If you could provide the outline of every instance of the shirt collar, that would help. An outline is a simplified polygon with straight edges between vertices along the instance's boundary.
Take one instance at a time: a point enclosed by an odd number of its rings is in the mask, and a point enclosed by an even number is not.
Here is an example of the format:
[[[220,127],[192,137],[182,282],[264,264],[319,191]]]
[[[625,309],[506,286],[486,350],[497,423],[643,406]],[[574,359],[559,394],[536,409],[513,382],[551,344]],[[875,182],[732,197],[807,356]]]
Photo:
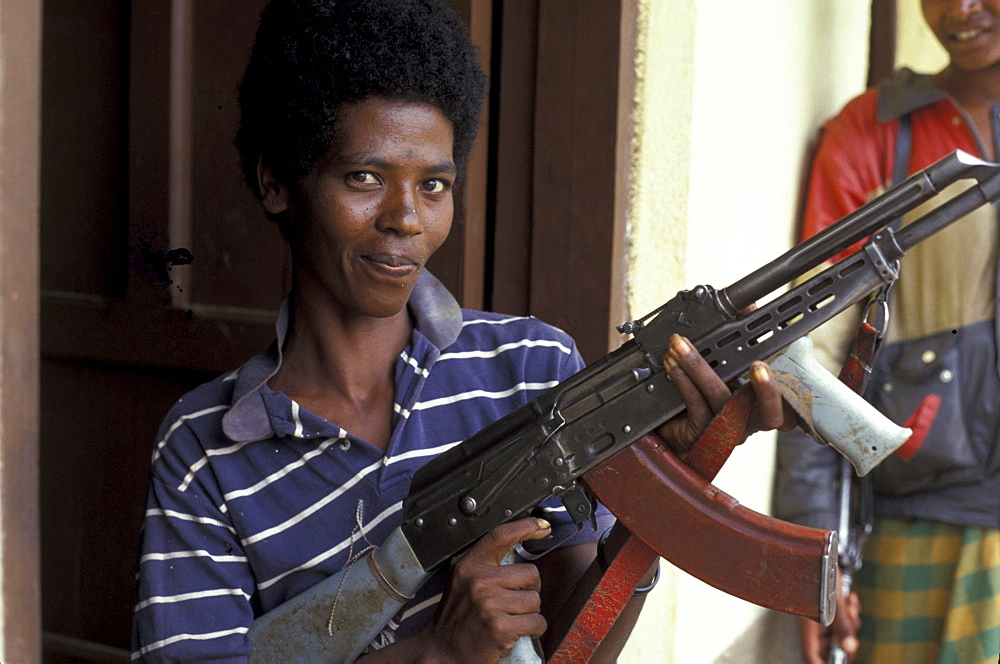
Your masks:
[[[235,382],[231,406],[223,418],[223,430],[227,437],[236,442],[247,442],[269,438],[274,434],[260,388],[276,373],[281,366],[283,345],[288,331],[289,303],[287,298],[280,307],[275,325],[277,338],[266,351],[252,358],[241,368]],[[421,274],[410,296],[407,306],[415,321],[415,328],[439,349],[445,349],[456,341],[461,331],[462,323],[461,309],[455,299],[442,283],[425,269]]]
[[[949,98],[945,92],[932,85],[928,75],[916,73],[907,68],[902,68],[894,75],[886,79],[879,85],[878,94],[878,121],[885,123],[941,100]]]

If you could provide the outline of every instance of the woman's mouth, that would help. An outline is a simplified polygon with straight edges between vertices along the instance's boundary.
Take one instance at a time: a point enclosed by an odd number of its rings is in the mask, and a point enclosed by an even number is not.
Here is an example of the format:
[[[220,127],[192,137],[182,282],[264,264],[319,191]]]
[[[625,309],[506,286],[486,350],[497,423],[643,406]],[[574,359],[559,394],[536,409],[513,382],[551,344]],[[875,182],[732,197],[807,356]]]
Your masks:
[[[419,266],[418,262],[408,257],[384,254],[372,254],[361,256],[363,262],[379,274],[394,278],[403,278],[408,276],[417,270]]]

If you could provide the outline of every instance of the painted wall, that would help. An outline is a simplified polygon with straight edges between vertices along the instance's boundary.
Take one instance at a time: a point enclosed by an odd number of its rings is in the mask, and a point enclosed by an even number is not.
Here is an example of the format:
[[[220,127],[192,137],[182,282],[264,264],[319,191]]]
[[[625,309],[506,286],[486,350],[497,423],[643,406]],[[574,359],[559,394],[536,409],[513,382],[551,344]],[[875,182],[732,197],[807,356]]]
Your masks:
[[[937,72],[947,64],[947,53],[930,31],[923,19],[919,0],[897,0],[898,22],[896,63],[897,67],[906,66],[920,72]]]
[[[640,12],[634,178],[629,229],[629,304],[633,317],[646,313],[678,291],[704,282],[722,288],[791,247],[811,145],[820,123],[863,88],[867,69],[869,4],[866,0],[638,0]],[[651,595],[639,624],[623,655],[622,662],[663,662],[794,661],[775,653],[793,636],[777,615],[721,593],[664,563],[660,585]],[[752,509],[768,510],[773,464],[773,435],[757,434],[734,455],[714,483]]]

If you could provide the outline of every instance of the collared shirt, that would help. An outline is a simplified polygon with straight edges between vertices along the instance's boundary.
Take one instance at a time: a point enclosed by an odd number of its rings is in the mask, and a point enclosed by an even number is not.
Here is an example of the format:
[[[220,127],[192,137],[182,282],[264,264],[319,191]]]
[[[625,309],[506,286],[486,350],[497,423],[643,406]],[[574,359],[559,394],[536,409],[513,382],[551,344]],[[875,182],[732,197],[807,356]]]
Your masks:
[[[581,369],[583,364],[569,335],[533,319],[462,310],[438,280],[424,272],[408,305],[416,324],[409,345],[396,361],[392,434],[385,453],[334,424],[307,411],[283,393],[271,390],[266,383],[279,367],[288,318],[285,306],[278,318],[276,343],[236,371],[195,389],[176,404],[162,424],[154,454],[139,569],[139,588],[133,630],[133,659],[243,659],[250,650],[246,634],[253,619],[342,569],[350,558],[379,543],[402,522],[401,506],[415,471],[427,461]],[[438,573],[408,606],[399,633],[402,637],[420,627],[435,610],[447,574]],[[546,502],[556,541],[576,529],[554,498]],[[568,546],[594,537],[586,527]],[[610,525],[611,514],[601,509],[602,526]]]

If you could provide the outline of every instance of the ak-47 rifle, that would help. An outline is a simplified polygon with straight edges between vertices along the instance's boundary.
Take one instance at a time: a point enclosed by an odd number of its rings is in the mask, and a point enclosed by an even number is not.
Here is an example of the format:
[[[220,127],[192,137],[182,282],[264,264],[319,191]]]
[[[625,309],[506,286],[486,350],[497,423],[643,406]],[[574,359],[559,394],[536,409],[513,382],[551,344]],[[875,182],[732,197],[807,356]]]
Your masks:
[[[417,471],[403,508],[403,522],[374,553],[256,620],[250,631],[254,659],[280,661],[352,661],[436,569],[473,544],[495,526],[523,515],[549,496],[559,496],[580,528],[594,508],[580,481],[588,473],[686,407],[662,366],[673,333],[688,336],[724,382],[737,381],[754,360],[767,360],[794,341],[898,277],[898,262],[907,250],[977,208],[1000,198],[1000,167],[958,151],[908,178],[835,224],[728,287],[718,290],[706,285],[683,291],[652,313],[619,329],[633,337],[607,356],[433,460]],[[833,598],[828,582],[836,566],[836,533],[801,529],[819,534],[823,550],[814,556],[820,586],[812,609],[801,612],[829,624]],[[893,451],[895,446],[858,440],[828,440],[864,474]],[[885,227],[890,221],[930,199],[952,183],[967,179],[975,181],[969,188],[896,233]],[[749,313],[750,306],[870,236],[864,247]],[[699,506],[705,495],[682,489],[694,486],[695,480],[677,475],[678,506]],[[704,521],[702,528],[729,529],[734,519],[753,519],[734,515]],[[753,541],[765,518],[759,515],[754,530],[739,535]],[[336,599],[346,609],[331,618],[329,609]],[[768,607],[765,594],[748,598]]]

